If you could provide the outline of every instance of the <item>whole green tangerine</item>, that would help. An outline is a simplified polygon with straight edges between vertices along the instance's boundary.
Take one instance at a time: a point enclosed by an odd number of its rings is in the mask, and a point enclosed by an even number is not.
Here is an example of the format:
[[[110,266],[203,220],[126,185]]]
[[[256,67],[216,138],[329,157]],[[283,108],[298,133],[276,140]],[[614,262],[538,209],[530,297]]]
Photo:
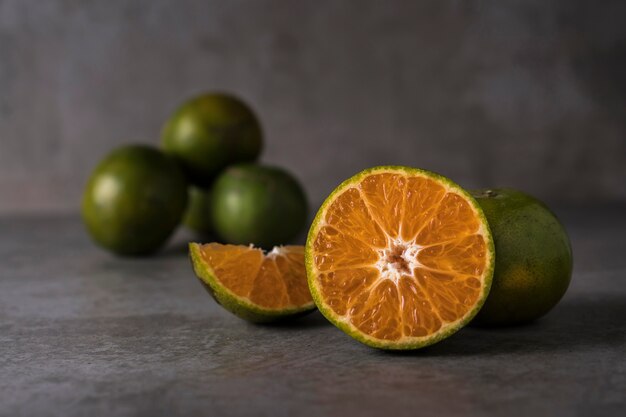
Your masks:
[[[483,189],[472,191],[473,195],[482,208],[489,223],[494,240],[496,255],[495,267],[492,287],[488,298],[472,323],[480,325],[512,325],[526,323],[537,319],[548,313],[563,297],[571,281],[573,258],[571,246],[566,230],[546,205],[534,197],[515,189]]]
[[[251,108],[240,99],[232,95],[223,93],[210,93],[195,97],[182,104],[169,119],[162,130],[162,147],[164,151],[178,159],[187,177],[192,184],[202,187],[209,187],[217,174],[231,164],[256,161],[261,152],[264,141],[260,124]]]
[[[254,164],[239,164],[228,168],[215,180],[211,200],[212,223],[218,236],[228,243],[237,244],[252,244],[267,249],[288,243],[304,228],[307,219],[308,205],[305,191],[293,175],[280,168]]]
[[[211,189],[205,189],[194,186],[190,186],[188,190],[189,197],[186,211],[183,219],[183,223],[186,227],[202,236],[209,236],[215,231],[212,223],[211,206]]]
[[[81,203],[81,215],[88,233],[95,242],[104,248],[121,255],[147,255],[159,249],[171,235],[181,220],[187,201],[187,184],[181,171],[175,162],[158,150],[144,145],[130,145],[116,149],[101,161],[92,173],[85,188]]]

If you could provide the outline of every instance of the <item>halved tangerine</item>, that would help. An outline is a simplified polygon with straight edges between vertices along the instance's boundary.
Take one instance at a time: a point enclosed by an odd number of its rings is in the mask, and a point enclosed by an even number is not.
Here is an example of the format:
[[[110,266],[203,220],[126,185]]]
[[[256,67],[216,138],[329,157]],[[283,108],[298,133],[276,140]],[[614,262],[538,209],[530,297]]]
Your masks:
[[[415,349],[432,344],[454,333],[473,318],[483,303],[490,289],[494,262],[494,247],[488,224],[479,205],[465,190],[445,177],[423,170],[405,167],[383,166],[366,170],[345,181],[326,199],[315,218],[306,242],[306,263],[309,287],[319,309],[328,320],[356,339],[370,346],[388,349]]]
[[[220,305],[241,318],[254,322],[267,322],[310,312],[316,308],[308,289],[304,261],[304,246],[280,246],[265,254],[261,249],[250,246],[226,245],[215,243],[204,244],[190,243],[189,248],[194,271],[204,286]]]

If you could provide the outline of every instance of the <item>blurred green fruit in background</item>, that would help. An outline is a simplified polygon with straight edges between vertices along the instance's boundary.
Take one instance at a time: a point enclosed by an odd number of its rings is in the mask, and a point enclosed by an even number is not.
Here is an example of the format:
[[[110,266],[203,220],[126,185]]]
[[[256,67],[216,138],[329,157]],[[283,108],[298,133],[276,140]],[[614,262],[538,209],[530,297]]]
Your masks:
[[[257,118],[251,109],[241,100],[228,94],[215,93],[201,95],[186,102],[177,109],[164,126],[162,133],[162,148],[179,160],[189,181],[196,185],[206,187],[210,185],[218,173],[229,165],[242,162],[254,162],[261,153],[263,143],[261,127]]]
[[[253,244],[267,249],[277,245],[287,244],[303,229],[307,219],[307,199],[304,191],[299,183],[291,174],[279,168],[254,164],[240,164],[228,168],[216,179],[211,199],[213,224],[217,233],[225,242],[235,244]]]
[[[481,206],[488,221],[494,240],[496,257],[492,287],[485,303],[474,320],[474,324],[491,325],[510,325],[528,322],[543,316],[555,306],[564,295],[570,283],[573,263],[572,252],[568,236],[564,228],[552,212],[540,201],[529,195],[513,189],[475,190],[472,194]]]
[[[183,220],[183,224],[193,231],[201,235],[206,236],[211,234],[215,231],[212,224],[211,207],[211,190],[197,187],[191,186],[188,191],[189,198],[187,208]]]
[[[187,198],[187,185],[184,176],[176,162],[157,149],[142,145],[130,145],[116,149],[100,162],[91,175],[83,194],[81,209],[82,218],[89,234],[97,244],[115,253],[125,255],[145,255],[153,252],[162,246],[180,222],[185,209]]]

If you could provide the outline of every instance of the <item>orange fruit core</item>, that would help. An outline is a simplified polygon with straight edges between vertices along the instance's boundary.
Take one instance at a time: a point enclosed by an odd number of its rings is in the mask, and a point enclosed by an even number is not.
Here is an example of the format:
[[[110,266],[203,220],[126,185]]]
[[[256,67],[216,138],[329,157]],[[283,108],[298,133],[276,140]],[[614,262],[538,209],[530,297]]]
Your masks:
[[[458,189],[426,174],[398,171],[367,175],[341,189],[329,199],[324,212],[320,214],[309,239],[312,290],[318,294],[320,300],[336,319],[370,338],[388,341],[403,341],[407,339],[429,338],[444,331],[468,316],[485,295],[484,274],[489,267],[492,255],[488,247],[489,233],[481,214]]]
[[[283,309],[293,307],[300,307],[312,301],[307,284],[304,262],[304,246],[286,246],[276,247],[270,252],[265,255],[261,249],[246,246],[226,245],[215,243],[210,243],[201,246],[201,255],[206,264],[210,266],[216,280],[237,296],[248,300],[252,303],[266,309]]]

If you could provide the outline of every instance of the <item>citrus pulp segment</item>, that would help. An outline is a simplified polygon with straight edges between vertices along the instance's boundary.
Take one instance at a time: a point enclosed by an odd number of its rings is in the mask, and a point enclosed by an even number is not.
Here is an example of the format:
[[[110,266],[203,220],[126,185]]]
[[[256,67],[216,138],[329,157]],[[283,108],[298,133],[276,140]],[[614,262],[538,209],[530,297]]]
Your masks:
[[[307,239],[306,260],[309,288],[320,311],[334,324],[356,339],[370,346],[388,349],[412,349],[429,345],[449,336],[471,320],[485,300],[490,288],[494,262],[493,243],[489,227],[480,207],[468,193],[448,179],[427,171],[404,167],[377,167],[362,172],[342,183],[327,199],[317,213]]]
[[[260,249],[249,246],[225,245],[214,243],[204,244],[190,243],[189,248],[194,271],[205,287],[220,305],[243,319],[255,322],[266,322],[313,311],[315,307],[308,289],[304,261],[304,246],[286,246],[276,247],[270,252],[266,254]]]

